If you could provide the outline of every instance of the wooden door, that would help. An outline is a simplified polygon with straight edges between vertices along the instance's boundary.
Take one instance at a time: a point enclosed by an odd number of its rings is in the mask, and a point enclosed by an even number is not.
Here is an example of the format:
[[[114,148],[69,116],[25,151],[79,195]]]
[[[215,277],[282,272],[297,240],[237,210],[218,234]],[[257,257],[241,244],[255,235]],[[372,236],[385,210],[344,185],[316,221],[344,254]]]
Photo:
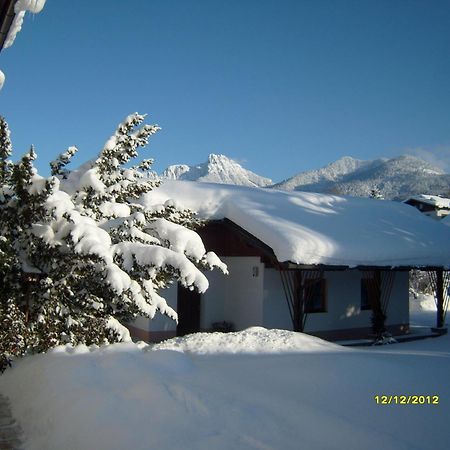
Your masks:
[[[194,290],[192,291],[183,287],[178,283],[177,302],[178,321],[177,330],[177,336],[181,336],[200,331],[200,308],[201,294]]]

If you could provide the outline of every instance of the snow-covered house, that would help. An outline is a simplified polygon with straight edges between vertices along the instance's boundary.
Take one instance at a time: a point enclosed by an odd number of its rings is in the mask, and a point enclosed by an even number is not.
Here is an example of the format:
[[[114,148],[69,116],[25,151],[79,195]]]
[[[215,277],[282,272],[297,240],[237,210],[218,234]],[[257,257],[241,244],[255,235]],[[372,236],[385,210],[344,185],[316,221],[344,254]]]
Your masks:
[[[195,210],[208,222],[199,232],[207,249],[216,252],[228,266],[229,275],[213,272],[207,274],[211,287],[202,295],[175,285],[163,294],[178,311],[179,325],[161,316],[151,321],[139,320],[131,326],[132,334],[142,339],[158,340],[195,331],[233,328],[239,330],[254,326],[302,331],[329,339],[368,337],[373,333],[373,320],[384,321],[385,329],[395,334],[409,332],[409,269],[416,268],[434,271],[438,284],[448,283],[448,269],[450,265],[450,229],[428,219],[409,206],[396,202],[300,192],[287,192],[268,189],[191,182],[167,181],[143,200],[148,204],[157,204],[171,198],[181,205]],[[438,311],[438,326],[442,328],[444,319],[444,302],[442,290]]]
[[[433,218],[437,219],[441,219],[445,217],[450,214],[450,199],[438,196],[421,194],[421,195],[412,196],[403,202],[407,204],[413,206],[426,215]]]

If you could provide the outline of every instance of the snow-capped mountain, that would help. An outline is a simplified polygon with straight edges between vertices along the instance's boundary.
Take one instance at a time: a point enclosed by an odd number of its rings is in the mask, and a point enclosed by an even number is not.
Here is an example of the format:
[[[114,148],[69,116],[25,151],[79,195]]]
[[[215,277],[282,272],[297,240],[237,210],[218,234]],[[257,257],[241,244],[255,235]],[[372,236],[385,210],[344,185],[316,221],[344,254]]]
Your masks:
[[[310,186],[314,186],[318,192],[325,190],[332,184],[341,181],[342,178],[357,171],[362,168],[367,167],[373,161],[365,161],[352,158],[353,157],[345,156],[338,160],[322,168],[298,173],[298,174],[272,186],[278,189],[289,190],[302,190],[298,187]]]
[[[448,196],[450,189],[450,175],[426,162],[416,157],[405,155],[390,159],[384,158],[373,160],[360,160],[346,156],[319,169],[303,172],[274,185],[270,179],[260,176],[244,168],[239,164],[226,156],[210,154],[207,162],[197,165],[190,166],[181,164],[169,166],[160,177],[164,179],[175,179],[250,186],[256,186],[286,190],[299,190],[312,192],[333,193],[345,195],[366,197],[370,195],[372,189],[376,189],[384,198],[402,200],[410,196],[420,194],[431,194]]]
[[[244,168],[239,164],[231,159],[223,155],[210,154],[206,162],[198,165],[190,166],[182,164],[169,166],[161,175],[161,179],[176,179],[193,181],[210,182],[248,186],[257,186],[264,187],[272,184],[272,180],[258,175]]]
[[[403,199],[411,195],[424,193],[447,194],[450,189],[450,175],[426,162],[413,156],[406,155],[390,159],[386,158],[368,161],[362,161],[346,156],[320,169],[300,173],[284,181],[273,186],[277,189],[335,193],[354,196],[369,196],[372,189],[377,189],[386,199]]]

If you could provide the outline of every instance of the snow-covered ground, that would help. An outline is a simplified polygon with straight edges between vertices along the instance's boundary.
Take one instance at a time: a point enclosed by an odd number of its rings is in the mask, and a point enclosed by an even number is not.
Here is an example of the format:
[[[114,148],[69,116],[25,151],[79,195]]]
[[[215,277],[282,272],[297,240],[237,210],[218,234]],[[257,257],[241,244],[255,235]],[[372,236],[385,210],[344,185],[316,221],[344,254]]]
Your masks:
[[[424,330],[428,331],[430,327],[436,327],[436,305],[434,295],[422,294],[419,293],[414,296],[410,294],[410,325],[413,331],[419,333]]]
[[[20,421],[26,437],[25,450],[104,450],[243,449],[408,449],[446,449],[450,447],[448,425],[450,414],[448,379],[450,371],[450,336],[379,347],[346,348],[305,335],[278,330],[253,328],[239,333],[225,334],[200,334],[172,340],[152,347],[145,344],[117,344],[101,348],[61,347],[46,355],[31,356],[17,362],[0,379],[0,392],[10,397],[16,418]],[[438,395],[439,405],[382,405],[375,402],[375,395]],[[414,320],[433,324],[434,312],[428,310],[430,298],[414,304]]]

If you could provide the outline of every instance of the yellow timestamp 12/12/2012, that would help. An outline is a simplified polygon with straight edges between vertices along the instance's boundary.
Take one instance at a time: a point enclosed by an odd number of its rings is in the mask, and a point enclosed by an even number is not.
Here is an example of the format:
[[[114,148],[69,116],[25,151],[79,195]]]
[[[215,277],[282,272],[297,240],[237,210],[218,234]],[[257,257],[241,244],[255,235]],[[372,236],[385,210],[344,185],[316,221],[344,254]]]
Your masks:
[[[375,395],[374,398],[376,404],[383,405],[438,405],[440,400],[439,395]]]

